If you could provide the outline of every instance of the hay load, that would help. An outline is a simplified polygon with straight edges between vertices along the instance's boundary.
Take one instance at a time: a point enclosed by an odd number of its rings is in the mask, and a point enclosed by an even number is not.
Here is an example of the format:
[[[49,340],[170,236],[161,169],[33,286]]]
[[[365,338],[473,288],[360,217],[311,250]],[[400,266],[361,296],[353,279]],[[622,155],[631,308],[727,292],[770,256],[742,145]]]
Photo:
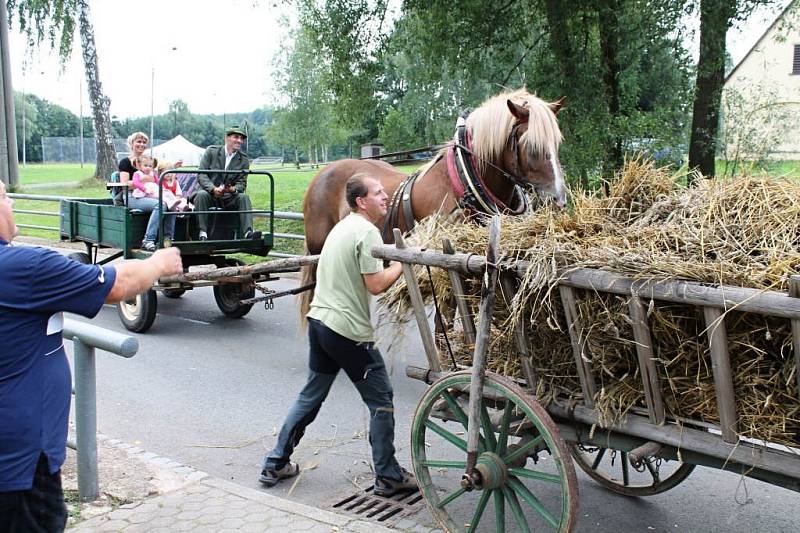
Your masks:
[[[529,349],[538,377],[537,394],[545,403],[555,394],[579,395],[580,388],[563,310],[556,288],[559,270],[574,268],[592,268],[611,271],[642,281],[686,280],[710,284],[787,291],[789,275],[800,273],[800,184],[784,179],[745,177],[727,180],[700,180],[698,186],[689,190],[679,184],[682,178],[647,162],[631,161],[612,185],[608,198],[576,193],[570,211],[540,210],[522,217],[504,218],[500,250],[507,259],[529,261],[530,266],[512,303],[498,297],[489,356],[489,370],[514,377],[522,377],[512,333],[516,323],[523,320],[530,344]],[[800,414],[789,320],[733,311],[725,315],[741,436],[796,446],[800,438]],[[719,424],[708,344],[702,310],[688,306],[646,301],[658,372],[668,416]],[[645,408],[627,298],[578,290],[578,309],[598,390],[595,400],[607,424],[635,408]],[[487,229],[471,224],[429,220],[416,237],[418,246],[440,249],[442,236],[447,236],[459,252],[483,254],[487,244]],[[382,302],[396,318],[408,316],[405,286],[401,283],[383,297]],[[440,307],[450,300],[450,285],[446,273],[434,268],[434,286]],[[470,365],[471,347],[459,341],[459,330],[449,333],[458,363]],[[474,314],[478,311],[479,287],[476,279],[467,283]],[[432,294],[426,270],[419,268],[418,276],[428,299]],[[452,367],[447,350],[441,350],[443,367]]]

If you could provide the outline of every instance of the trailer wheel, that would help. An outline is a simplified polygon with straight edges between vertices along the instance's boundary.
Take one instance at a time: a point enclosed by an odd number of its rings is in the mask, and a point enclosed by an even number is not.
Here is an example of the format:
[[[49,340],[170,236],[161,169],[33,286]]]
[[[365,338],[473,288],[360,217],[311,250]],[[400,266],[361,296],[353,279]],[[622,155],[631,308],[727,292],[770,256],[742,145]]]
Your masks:
[[[471,370],[446,375],[434,382],[419,401],[412,425],[412,464],[422,493],[431,512],[443,529],[449,532],[474,531],[479,528],[501,532],[512,530],[527,531],[548,530],[571,531],[577,519],[578,483],[569,450],[552,419],[539,403],[510,379],[487,372],[480,414],[481,422],[480,438],[476,469],[480,474],[481,484],[468,490],[461,485],[461,477],[466,468],[467,430],[468,422],[467,407]]]
[[[663,493],[675,487],[689,477],[696,465],[673,461],[663,460],[656,457],[645,459],[642,470],[638,471],[631,466],[628,457],[628,453],[624,451],[583,444],[572,444],[570,450],[577,465],[596,482],[605,488],[622,495],[640,497]]]
[[[250,282],[241,284],[221,284],[213,286],[213,291],[216,303],[225,316],[232,318],[240,318],[246,315],[252,309],[253,304],[242,305],[240,301],[244,299],[253,298],[255,295],[255,289]],[[226,266],[243,266],[245,262],[234,259],[225,259]]]
[[[67,255],[68,258],[83,264],[92,264],[92,260],[88,254],[84,252],[76,252]]]
[[[179,298],[187,291],[184,289],[177,288],[179,289],[163,289],[162,292],[164,296],[168,298],[175,299]]]
[[[119,302],[117,306],[118,315],[123,325],[130,331],[138,333],[144,333],[151,327],[155,319],[157,312],[157,300],[156,291],[149,289],[149,290],[129,300]]]

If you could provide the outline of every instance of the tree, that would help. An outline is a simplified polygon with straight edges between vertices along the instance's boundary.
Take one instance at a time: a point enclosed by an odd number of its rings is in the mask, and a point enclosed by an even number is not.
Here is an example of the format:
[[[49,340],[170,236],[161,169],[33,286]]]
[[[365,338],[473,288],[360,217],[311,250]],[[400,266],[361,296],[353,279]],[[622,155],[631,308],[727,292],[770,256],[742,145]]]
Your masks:
[[[104,182],[116,168],[116,156],[113,144],[110,113],[109,112],[110,101],[103,93],[99,74],[97,53],[88,0],[6,0],[10,15],[16,13],[22,31],[26,33],[30,45],[40,45],[46,38],[53,47],[57,45],[62,63],[68,59],[72,50],[72,40],[77,18],[82,46],[82,53],[89,97],[92,110],[97,152],[96,179]]]
[[[697,170],[704,176],[712,179],[715,175],[715,162],[718,140],[721,102],[724,83],[726,52],[726,35],[728,30],[735,22],[746,19],[758,5],[774,4],[774,0],[699,0],[700,25],[700,47],[695,88],[689,152],[689,167]]]

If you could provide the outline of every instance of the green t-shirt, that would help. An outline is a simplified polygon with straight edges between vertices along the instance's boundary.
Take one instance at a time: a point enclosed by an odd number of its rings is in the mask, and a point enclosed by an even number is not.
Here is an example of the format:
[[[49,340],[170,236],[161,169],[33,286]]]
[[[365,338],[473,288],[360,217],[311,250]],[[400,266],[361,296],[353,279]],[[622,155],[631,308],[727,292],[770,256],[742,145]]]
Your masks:
[[[359,214],[352,213],[343,219],[331,230],[322,249],[317,269],[317,280],[314,296],[308,316],[318,320],[337,333],[352,340],[360,342],[374,342],[374,331],[371,321],[369,302],[369,294],[362,275],[380,272],[383,268],[382,261],[369,255],[373,246],[382,243],[379,231],[375,225]]]

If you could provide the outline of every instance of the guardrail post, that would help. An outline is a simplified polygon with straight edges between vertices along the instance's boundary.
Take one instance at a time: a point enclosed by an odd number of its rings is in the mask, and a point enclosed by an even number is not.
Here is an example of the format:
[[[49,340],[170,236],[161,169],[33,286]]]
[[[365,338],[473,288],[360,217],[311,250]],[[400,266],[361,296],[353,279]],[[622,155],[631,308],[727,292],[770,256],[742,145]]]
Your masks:
[[[81,501],[95,501],[99,495],[99,480],[97,468],[96,413],[96,382],[95,349],[76,336],[73,340],[74,352],[75,406],[79,497]]]

